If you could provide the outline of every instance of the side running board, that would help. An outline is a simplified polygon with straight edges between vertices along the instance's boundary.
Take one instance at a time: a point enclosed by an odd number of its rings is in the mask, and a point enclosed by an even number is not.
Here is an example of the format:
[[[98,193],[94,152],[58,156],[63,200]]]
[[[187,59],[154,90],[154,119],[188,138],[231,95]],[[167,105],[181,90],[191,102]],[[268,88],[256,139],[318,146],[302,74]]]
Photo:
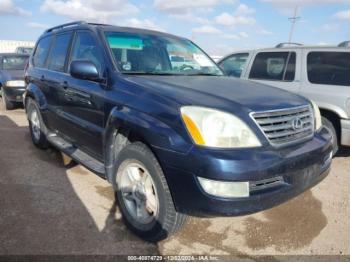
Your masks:
[[[90,156],[84,152],[74,146],[63,138],[53,133],[47,135],[47,140],[54,146],[61,151],[69,156],[76,161],[84,166],[91,171],[104,178],[105,176],[105,168],[103,163]]]

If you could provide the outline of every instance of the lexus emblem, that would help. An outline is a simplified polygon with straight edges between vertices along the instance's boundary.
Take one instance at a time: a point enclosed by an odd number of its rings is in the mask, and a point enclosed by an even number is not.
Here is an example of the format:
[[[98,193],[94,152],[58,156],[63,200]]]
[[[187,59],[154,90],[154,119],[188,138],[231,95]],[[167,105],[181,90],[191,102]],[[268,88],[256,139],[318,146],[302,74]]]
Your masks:
[[[294,130],[298,130],[302,128],[303,127],[303,123],[301,119],[297,117],[293,119],[291,123],[292,125],[292,129]]]

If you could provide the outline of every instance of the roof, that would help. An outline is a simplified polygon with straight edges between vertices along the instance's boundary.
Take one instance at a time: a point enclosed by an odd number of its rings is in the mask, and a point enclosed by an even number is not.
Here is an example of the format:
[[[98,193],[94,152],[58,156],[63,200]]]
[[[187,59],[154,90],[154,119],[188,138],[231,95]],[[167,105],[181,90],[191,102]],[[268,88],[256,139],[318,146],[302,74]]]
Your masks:
[[[145,29],[130,27],[124,27],[106,24],[92,23],[87,22],[83,21],[75,21],[77,22],[73,22],[56,26],[52,28],[46,30],[43,35],[50,34],[48,33],[56,32],[61,30],[75,28],[73,29],[82,28],[90,28],[88,27],[103,29],[101,30],[105,31],[126,32],[131,33],[145,34],[157,36],[165,36],[180,39],[185,39],[185,38],[170,34],[163,32],[153,30]]]
[[[230,53],[222,57],[218,62],[219,63],[223,60],[232,55],[240,53],[249,53],[255,51],[275,52],[281,50],[281,51],[286,50],[320,50],[339,51],[343,51],[350,52],[350,48],[346,47],[330,46],[321,46],[319,45],[315,46],[309,45],[311,46],[304,45],[300,45],[302,46],[298,46],[278,47],[274,47],[262,48],[247,50],[238,50]]]

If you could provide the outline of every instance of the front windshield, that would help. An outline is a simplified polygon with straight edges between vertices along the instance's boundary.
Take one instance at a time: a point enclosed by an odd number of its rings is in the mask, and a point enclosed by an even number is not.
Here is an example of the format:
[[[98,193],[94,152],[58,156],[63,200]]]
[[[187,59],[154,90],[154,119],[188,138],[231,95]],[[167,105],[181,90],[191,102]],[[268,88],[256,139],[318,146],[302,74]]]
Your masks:
[[[179,39],[165,36],[114,32],[105,32],[106,39],[118,68],[122,73],[131,74],[154,74],[187,75],[224,75],[218,67],[208,56],[189,40],[183,39]]]
[[[25,67],[27,63],[29,57],[25,56],[5,56],[4,58],[3,56],[2,64],[3,70],[24,70]]]

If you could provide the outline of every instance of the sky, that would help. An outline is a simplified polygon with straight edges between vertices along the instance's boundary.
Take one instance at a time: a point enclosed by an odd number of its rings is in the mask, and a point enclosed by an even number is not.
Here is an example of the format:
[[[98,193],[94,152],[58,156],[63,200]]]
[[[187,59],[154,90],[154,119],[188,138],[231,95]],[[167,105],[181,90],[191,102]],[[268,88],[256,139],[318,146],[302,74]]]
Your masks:
[[[138,27],[158,30],[190,38],[211,55],[224,55],[234,51],[276,46],[279,42],[287,42],[291,26],[289,17],[293,16],[296,5],[298,12],[298,18],[293,36],[292,41],[304,44],[320,45],[337,44],[346,40],[350,40],[350,0],[208,0],[106,0],[102,1],[94,0],[0,0],[0,40],[17,40],[36,41],[46,28],[68,22],[79,20],[91,22],[109,23],[114,25]]]

